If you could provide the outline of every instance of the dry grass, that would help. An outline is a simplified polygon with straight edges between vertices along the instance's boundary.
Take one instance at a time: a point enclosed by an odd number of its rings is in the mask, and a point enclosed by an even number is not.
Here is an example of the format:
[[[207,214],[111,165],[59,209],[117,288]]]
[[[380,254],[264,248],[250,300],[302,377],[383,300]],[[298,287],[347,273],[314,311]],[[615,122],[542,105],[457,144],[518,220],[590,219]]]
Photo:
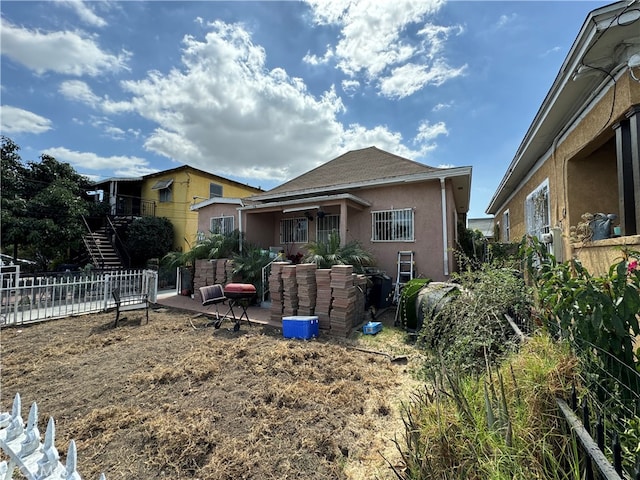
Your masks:
[[[43,433],[49,416],[56,418],[57,446],[63,457],[71,438],[77,441],[80,472],[85,480],[97,478],[104,471],[108,480],[169,478],[205,480],[291,478],[318,479],[394,479],[383,457],[397,462],[393,438],[401,432],[400,403],[415,386],[409,371],[414,366],[391,363],[388,357],[355,350],[351,346],[377,347],[371,337],[358,335],[340,340],[322,335],[318,341],[285,340],[278,329],[243,325],[240,332],[204,327],[207,319],[185,312],[161,309],[150,312],[150,324],[140,324],[144,313],[128,312],[129,319],[115,330],[110,328],[114,314],[73,317],[27,327],[2,329],[2,410],[9,410],[14,394],[20,392],[24,407],[36,400],[41,415],[39,426]],[[385,324],[392,325],[394,312],[389,312]]]

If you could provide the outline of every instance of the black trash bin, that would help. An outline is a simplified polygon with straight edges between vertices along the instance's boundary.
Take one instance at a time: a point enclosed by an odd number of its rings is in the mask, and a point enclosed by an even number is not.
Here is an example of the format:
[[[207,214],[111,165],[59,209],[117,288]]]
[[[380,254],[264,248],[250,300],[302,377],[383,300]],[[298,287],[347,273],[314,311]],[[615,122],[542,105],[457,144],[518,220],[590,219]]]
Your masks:
[[[371,282],[367,297],[367,303],[366,308],[375,307],[377,310],[391,306],[393,299],[392,278],[383,273],[379,273],[368,276]]]

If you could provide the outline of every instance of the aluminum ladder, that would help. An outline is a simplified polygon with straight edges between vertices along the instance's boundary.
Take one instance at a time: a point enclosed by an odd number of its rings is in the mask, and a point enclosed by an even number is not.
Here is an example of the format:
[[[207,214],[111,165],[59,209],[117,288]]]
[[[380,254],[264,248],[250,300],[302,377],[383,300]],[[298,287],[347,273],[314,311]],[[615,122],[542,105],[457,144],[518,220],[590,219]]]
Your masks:
[[[414,251],[398,251],[397,262],[397,274],[395,287],[394,302],[398,302],[402,288],[406,283],[414,278],[414,269],[415,265],[414,258]]]

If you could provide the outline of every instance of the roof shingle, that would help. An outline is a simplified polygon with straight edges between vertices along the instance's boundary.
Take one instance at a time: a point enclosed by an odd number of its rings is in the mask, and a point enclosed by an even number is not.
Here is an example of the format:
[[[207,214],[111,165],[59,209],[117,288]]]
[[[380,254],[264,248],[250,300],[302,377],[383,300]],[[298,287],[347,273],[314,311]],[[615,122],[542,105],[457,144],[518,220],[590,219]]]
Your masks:
[[[384,151],[372,146],[367,148],[350,151],[313,169],[267,192],[269,195],[276,194],[285,194],[312,189],[320,189],[324,187],[334,187],[356,183],[430,172],[441,170]]]

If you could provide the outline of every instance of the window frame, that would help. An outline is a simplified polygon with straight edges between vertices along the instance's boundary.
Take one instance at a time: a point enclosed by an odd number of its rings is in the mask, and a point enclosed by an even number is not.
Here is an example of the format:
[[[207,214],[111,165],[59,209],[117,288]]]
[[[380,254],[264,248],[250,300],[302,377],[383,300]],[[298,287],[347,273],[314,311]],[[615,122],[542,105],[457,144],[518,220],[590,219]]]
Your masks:
[[[501,226],[500,230],[501,238],[500,240],[505,243],[508,243],[510,240],[510,213],[509,208],[503,212]]]
[[[534,236],[540,239],[543,233],[550,233],[551,212],[549,182],[548,178],[541,183],[526,197],[524,206],[525,210],[525,223],[528,235]]]
[[[222,198],[223,196],[223,185],[214,182],[210,182],[209,191],[209,198]],[[217,194],[217,192],[212,191],[218,189],[219,187],[219,194]],[[216,188],[213,187],[218,187]]]
[[[167,186],[169,187],[158,189],[159,198],[159,202],[162,203],[168,203],[172,202],[172,192],[171,185]]]
[[[235,228],[235,216],[231,215],[220,215],[218,216],[210,217],[209,226],[209,230],[211,234],[216,234],[227,235],[233,232]],[[222,227],[220,232],[215,232],[213,226],[214,221],[220,221]],[[230,221],[230,230],[228,224]]]
[[[415,213],[414,208],[410,208],[379,210],[371,211],[371,241],[383,243],[386,242],[415,242]],[[406,229],[404,235],[400,236],[397,235],[398,229],[403,227]],[[398,218],[401,214],[403,218]],[[386,235],[381,235],[381,233],[386,233]]]

